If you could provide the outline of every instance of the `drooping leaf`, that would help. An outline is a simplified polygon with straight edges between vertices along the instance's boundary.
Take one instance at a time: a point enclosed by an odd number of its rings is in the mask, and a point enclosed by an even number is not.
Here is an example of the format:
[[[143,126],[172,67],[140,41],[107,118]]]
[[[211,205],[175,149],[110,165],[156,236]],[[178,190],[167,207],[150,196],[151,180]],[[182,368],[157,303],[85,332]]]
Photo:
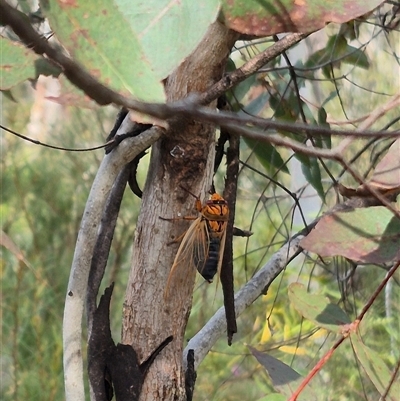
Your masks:
[[[319,163],[317,159],[313,157],[308,159],[309,163],[308,165],[304,163],[301,164],[302,171],[306,179],[312,186],[316,191],[323,202],[325,202],[325,192],[322,184],[322,180],[320,168]]]
[[[322,105],[318,110],[318,123],[321,127],[330,128],[330,126],[328,122],[327,121],[327,113],[324,107]],[[331,135],[321,135],[322,142],[325,144],[326,148],[331,149]],[[335,93],[334,91],[335,95],[337,95],[336,91]]]
[[[382,395],[385,393],[386,389],[390,382],[392,374],[379,354],[364,344],[360,338],[358,333],[351,333],[350,337],[353,348],[362,368],[363,368],[378,391]],[[400,393],[400,382],[396,379],[393,383],[386,400],[394,401],[397,400]]]
[[[247,346],[258,362],[265,368],[269,377],[270,377],[275,390],[287,397],[290,397],[302,382],[304,378],[289,366],[264,352],[261,352],[251,346]],[[318,400],[317,392],[308,384],[303,390],[297,399],[300,401],[306,401]]]
[[[282,157],[275,147],[268,142],[263,142],[250,138],[244,137],[244,140],[248,147],[253,151],[257,158],[263,166],[267,171],[271,171],[271,166],[274,170],[279,170],[289,174],[289,170]]]
[[[240,102],[248,92],[250,88],[254,86],[256,82],[256,75],[251,75],[243,81],[238,84],[238,85],[234,87],[233,91],[234,93],[234,97],[238,103],[239,102]]]
[[[373,174],[371,178],[368,182],[368,185],[373,186],[374,188],[383,192],[388,191],[399,193],[400,191],[400,140],[398,137],[390,147],[388,151],[376,167]]]
[[[286,173],[290,173],[282,157],[278,151],[274,146],[267,142],[263,142],[248,138],[244,137],[244,140],[248,147],[253,150],[257,158],[267,171],[270,171],[271,167],[277,170],[280,170]],[[244,111],[241,111],[237,114],[248,114],[256,116],[260,113],[265,106],[269,98],[268,92],[264,91],[255,99],[250,102],[244,109]]]
[[[347,44],[347,39],[341,34],[337,34],[330,37],[324,48],[313,53],[309,58],[305,64],[305,67],[314,67],[320,65],[323,72],[326,77],[331,77],[331,65],[338,67],[343,63],[349,64],[366,69],[368,69],[370,65],[367,56],[361,50]]]
[[[339,212],[330,214],[323,216],[316,226],[301,242],[301,246],[305,249],[324,257],[335,256],[340,255],[359,263],[389,263],[400,260],[400,219],[394,216],[392,212],[385,207],[378,206],[374,207],[355,209],[348,212]]]
[[[289,287],[288,293],[290,301],[295,309],[305,318],[315,323],[317,326],[325,328],[330,331],[338,333],[342,331],[344,325],[348,325],[351,321],[345,312],[338,306],[331,303],[327,297],[320,295],[312,294],[308,293],[306,289],[302,284],[296,283],[292,283]]]
[[[200,3],[184,0],[179,2],[168,0],[158,1],[152,0],[147,2],[120,0],[76,0],[72,1],[52,0],[42,0],[41,6],[59,40],[67,49],[73,58],[83,65],[91,74],[116,91],[132,95],[141,100],[151,102],[161,102],[166,99],[161,81],[193,50],[203,37],[208,27],[216,18],[219,5],[218,0],[208,0]]]
[[[50,62],[42,57],[39,57],[35,62],[36,78],[40,76],[40,75],[47,76],[57,77],[62,73],[61,68]]]
[[[369,12],[381,4],[384,0],[344,0],[328,1],[324,0],[304,1],[282,0],[278,1],[272,0],[222,0],[222,7],[221,20],[230,28],[244,34],[260,36],[267,36],[284,32],[311,32],[323,28],[328,22],[344,23]]]
[[[248,115],[257,116],[263,110],[267,103],[270,98],[269,94],[267,91],[263,91],[262,93],[253,100],[247,105],[244,108],[244,110],[239,111],[238,115]]]
[[[270,100],[270,105],[274,112],[274,117],[277,119],[286,121],[290,122],[294,122],[297,118],[299,114],[298,100],[294,92],[289,92],[289,95],[286,97],[282,97],[279,93],[271,95]]]

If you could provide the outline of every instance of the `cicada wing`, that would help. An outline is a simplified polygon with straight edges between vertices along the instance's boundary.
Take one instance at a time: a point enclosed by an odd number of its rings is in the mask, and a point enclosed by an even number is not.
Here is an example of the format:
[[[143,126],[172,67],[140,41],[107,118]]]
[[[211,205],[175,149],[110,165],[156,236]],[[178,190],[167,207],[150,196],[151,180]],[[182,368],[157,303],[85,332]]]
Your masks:
[[[208,246],[206,229],[205,224],[201,217],[195,219],[185,234],[179,247],[170,272],[168,277],[164,296],[167,298],[169,290],[173,280],[184,279],[186,276],[186,269],[190,269],[199,268],[199,265],[206,259]]]
[[[210,239],[207,227],[206,221],[202,220],[199,226],[199,230],[197,234],[197,237],[194,243],[193,254],[193,263],[199,273],[202,274],[206,263],[208,259],[209,253]]]

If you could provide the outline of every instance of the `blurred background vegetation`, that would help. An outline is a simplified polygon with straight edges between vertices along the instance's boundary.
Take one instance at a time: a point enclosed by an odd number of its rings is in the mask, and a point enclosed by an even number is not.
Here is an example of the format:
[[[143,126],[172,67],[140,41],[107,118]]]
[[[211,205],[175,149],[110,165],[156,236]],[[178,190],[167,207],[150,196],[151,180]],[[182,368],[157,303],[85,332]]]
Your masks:
[[[26,142],[2,131],[1,138],[1,226],[3,237],[0,250],[2,334],[0,396],[1,400],[64,400],[63,390],[61,331],[64,299],[78,230],[87,195],[103,154],[102,150],[87,152],[56,151]],[[288,56],[295,68],[290,73],[283,55],[229,96],[232,105],[246,112],[257,110],[262,116],[298,121],[351,128],[400,90],[399,64],[400,38],[398,27],[389,31],[383,27],[383,10],[365,19],[340,26],[333,24],[308,39],[289,52]],[[354,319],[387,272],[377,266],[353,266],[346,260],[337,258],[320,260],[309,256],[295,259],[264,295],[238,319],[238,333],[231,348],[222,337],[199,368],[194,400],[263,400],[273,389],[264,370],[250,353],[246,344],[268,352],[304,375],[334,343],[334,336],[302,319],[288,301],[287,288],[291,282],[301,282],[313,291],[323,293],[340,306]],[[329,161],[310,168],[308,179],[303,176],[305,160],[297,160],[288,150],[278,149],[289,174],[274,164],[260,146],[242,142],[236,226],[255,232],[249,239],[234,238],[235,288],[240,288],[292,234],[303,228],[301,215],[288,191],[297,194],[307,224],[337,200],[329,175],[339,177],[341,168]],[[57,96],[58,87],[52,78],[41,78],[34,86],[22,85],[2,95],[2,125],[43,142],[68,148],[89,148],[103,143],[114,122],[117,110],[111,107],[101,108],[88,103],[87,108],[47,100],[47,96]],[[400,314],[399,279],[398,275],[379,297],[360,327],[365,343],[379,353],[392,369],[400,355],[399,318]],[[114,339],[119,340],[122,304],[130,265],[131,245],[141,201],[127,189],[123,202],[104,283],[116,282],[112,308]],[[378,396],[367,376],[358,366],[349,342],[341,348],[313,381],[320,390],[321,400],[376,400]],[[187,340],[196,333],[222,304],[221,290],[198,279],[187,334]],[[374,141],[353,163],[361,173],[368,173],[379,158],[379,152],[387,146],[387,141]],[[271,41],[240,42],[231,57],[237,66],[269,45]],[[399,129],[400,110],[391,110],[370,128],[378,130],[388,126]],[[139,180],[143,188],[147,162],[145,157],[139,165]],[[219,171],[216,182],[217,190],[222,191],[224,171]],[[359,141],[351,151],[354,155],[368,141]],[[342,183],[353,184],[352,178],[343,176]],[[293,80],[293,73],[300,91],[300,98]]]

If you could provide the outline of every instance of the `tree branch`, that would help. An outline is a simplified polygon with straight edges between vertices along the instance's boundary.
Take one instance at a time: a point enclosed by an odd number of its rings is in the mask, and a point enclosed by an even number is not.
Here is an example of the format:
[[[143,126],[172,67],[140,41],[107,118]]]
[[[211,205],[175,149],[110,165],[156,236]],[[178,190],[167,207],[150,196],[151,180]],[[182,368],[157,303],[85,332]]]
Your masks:
[[[241,67],[227,74],[203,94],[199,98],[199,103],[203,105],[207,104],[216,99],[233,87],[251,75],[255,74],[259,69],[282,53],[308,36],[310,33],[292,33],[287,35],[272,45],[262,52],[258,54],[248,61]]]
[[[298,235],[293,237],[278,251],[274,254],[271,258],[237,293],[235,297],[236,318],[261,295],[266,293],[268,287],[293,258],[297,256],[301,251],[299,244],[304,235]],[[215,343],[222,335],[226,327],[224,307],[221,307],[207,323],[189,342],[184,351],[183,356],[184,365],[186,364],[188,352],[194,349],[195,365],[196,369]]]
[[[202,94],[198,95],[191,94],[185,99],[165,104],[156,104],[144,103],[124,96],[112,90],[99,82],[87,72],[77,63],[50,44],[47,40],[38,34],[24,17],[24,14],[13,8],[3,0],[0,0],[0,22],[5,25],[9,25],[20,38],[25,45],[41,55],[45,55],[57,64],[61,66],[66,77],[76,86],[101,105],[113,103],[166,121],[173,116],[179,116],[215,124],[228,129],[230,124],[236,124],[236,133],[246,136],[252,133],[244,126],[249,125],[261,127],[265,129],[282,130],[300,133],[306,133],[310,136],[315,135],[336,135],[364,137],[392,137],[400,135],[400,131],[395,131],[390,133],[369,131],[357,132],[349,130],[333,130],[320,127],[267,120],[258,117],[244,116],[238,116],[234,113],[225,112],[221,113],[201,106],[217,98],[224,92],[253,74],[263,65],[304,38],[308,34],[289,34],[249,61],[243,66],[227,75]],[[296,151],[308,154],[307,147],[301,148],[297,147]],[[263,140],[268,141],[272,138],[264,132]],[[314,156],[326,157],[323,153]],[[288,147],[293,149],[294,144]]]

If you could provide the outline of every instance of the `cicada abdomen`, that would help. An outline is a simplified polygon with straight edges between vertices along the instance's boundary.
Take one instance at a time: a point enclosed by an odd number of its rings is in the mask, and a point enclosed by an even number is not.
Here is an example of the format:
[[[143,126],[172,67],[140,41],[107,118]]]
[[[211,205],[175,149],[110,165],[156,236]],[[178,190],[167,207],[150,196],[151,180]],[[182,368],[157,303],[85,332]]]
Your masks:
[[[205,261],[204,260],[195,261],[196,267],[198,271],[207,282],[212,283],[214,277],[218,270],[218,265],[219,261],[221,240],[219,237],[215,237],[210,235],[209,243],[208,256]]]
[[[197,198],[196,207],[199,212],[199,216],[195,219],[185,234],[179,247],[167,281],[166,293],[167,295],[171,281],[175,275],[185,275],[183,269],[192,267],[197,269],[206,281],[211,283],[215,275],[221,268],[226,236],[226,228],[229,215],[229,209],[226,201],[218,194],[215,192],[203,206]]]

